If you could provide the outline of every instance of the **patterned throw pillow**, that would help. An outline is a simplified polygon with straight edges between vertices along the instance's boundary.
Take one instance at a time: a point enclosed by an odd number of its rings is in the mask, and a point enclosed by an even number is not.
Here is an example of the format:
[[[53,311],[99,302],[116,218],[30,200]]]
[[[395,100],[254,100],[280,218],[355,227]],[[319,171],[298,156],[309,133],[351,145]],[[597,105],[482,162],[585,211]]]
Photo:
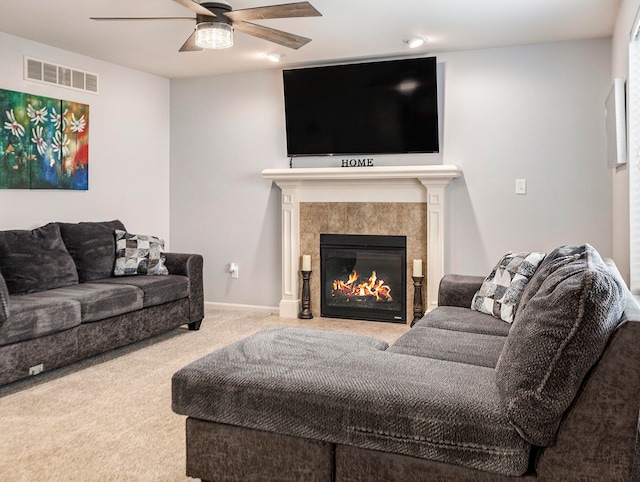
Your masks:
[[[475,295],[472,302],[471,309],[486,313],[509,323],[513,322],[520,297],[527,283],[534,273],[546,254],[541,252],[523,253],[516,253],[508,252],[501,259],[483,283],[480,289]]]
[[[114,272],[114,276],[121,276],[141,274],[152,275],[169,275],[168,270],[165,265],[165,257],[163,253],[164,245],[164,240],[151,236],[134,234],[119,230],[115,230],[116,242],[116,258]]]

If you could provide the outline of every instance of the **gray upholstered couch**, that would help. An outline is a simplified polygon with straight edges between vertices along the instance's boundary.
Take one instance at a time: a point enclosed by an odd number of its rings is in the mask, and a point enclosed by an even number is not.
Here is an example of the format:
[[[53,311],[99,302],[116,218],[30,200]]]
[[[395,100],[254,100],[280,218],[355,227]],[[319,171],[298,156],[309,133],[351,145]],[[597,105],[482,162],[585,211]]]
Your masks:
[[[630,480],[636,441],[640,391],[640,312],[612,263],[605,264],[593,247],[561,247],[546,256],[522,291],[513,324],[469,308],[485,278],[448,275],[440,282],[439,305],[392,345],[374,339],[346,333],[289,328],[266,330],[195,361],[173,375],[173,410],[186,416],[187,474],[205,480],[405,481],[596,480]]]
[[[120,221],[79,223],[51,223],[33,230],[0,231],[0,385],[66,365],[85,358],[141,340],[186,324],[193,330],[197,330],[204,315],[201,256],[193,254],[161,253],[159,247],[161,240],[148,236],[134,236],[127,232]],[[123,248],[116,257],[116,229],[122,233]],[[113,276],[117,257],[121,274],[132,274],[127,276]],[[159,275],[145,275],[154,271]]]

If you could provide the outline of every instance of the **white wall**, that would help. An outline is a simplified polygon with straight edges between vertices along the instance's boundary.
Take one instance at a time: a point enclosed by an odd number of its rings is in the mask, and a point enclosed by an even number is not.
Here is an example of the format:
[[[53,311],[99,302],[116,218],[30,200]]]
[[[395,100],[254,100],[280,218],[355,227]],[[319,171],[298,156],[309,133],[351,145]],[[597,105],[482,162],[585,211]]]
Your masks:
[[[621,166],[612,171],[613,182],[613,257],[625,280],[629,283],[630,268],[629,215],[629,168],[636,168],[636,162],[630,162],[629,164]],[[612,41],[612,78],[621,77],[628,80],[629,76],[629,48],[630,34],[636,14],[640,6],[640,0],[623,0],[620,7]],[[635,101],[628,98],[627,103]]]
[[[64,221],[69,222],[120,219],[130,231],[146,234],[152,234],[165,238],[169,247],[169,105],[170,84],[168,79],[125,68],[6,34],[0,32],[0,88],[80,102],[90,106],[89,129],[89,191],[39,190],[0,190],[0,229],[30,229],[51,221]],[[96,95],[74,90],[23,80],[23,59],[24,55],[99,74],[100,94]],[[4,112],[0,112],[2,119],[0,126],[4,123]]]
[[[190,248],[204,255],[205,287],[205,301],[264,306],[277,306],[281,296],[280,191],[261,177],[261,170],[268,167],[287,167],[284,139],[284,112],[279,71],[266,71],[171,81],[171,238],[175,250],[184,251]],[[239,264],[239,278],[231,280],[228,270],[231,261]]]
[[[450,184],[447,272],[486,274],[506,250],[550,250],[561,244],[590,242],[605,256],[612,256],[612,196],[611,173],[606,167],[603,105],[610,86],[611,70],[610,39],[595,40],[438,54],[439,68],[443,69],[444,121],[443,163],[462,166],[465,177]],[[287,168],[281,75],[279,69],[204,78],[171,81],[171,240],[176,251],[193,247],[205,257],[205,300],[216,302],[276,306],[280,299],[280,192],[260,177],[262,168]],[[527,196],[514,195],[516,178],[527,178]],[[240,278],[232,281],[227,272],[230,261],[240,264]],[[403,164],[402,155],[394,163]]]
[[[450,271],[484,274],[505,251],[551,250],[560,245],[590,243],[605,256],[612,256],[611,174],[606,165],[604,104],[610,85],[610,40],[602,39],[487,50],[450,53],[441,57],[446,64],[445,137],[445,163],[461,165],[465,176],[450,187]],[[515,179],[527,179],[527,195],[515,195]]]

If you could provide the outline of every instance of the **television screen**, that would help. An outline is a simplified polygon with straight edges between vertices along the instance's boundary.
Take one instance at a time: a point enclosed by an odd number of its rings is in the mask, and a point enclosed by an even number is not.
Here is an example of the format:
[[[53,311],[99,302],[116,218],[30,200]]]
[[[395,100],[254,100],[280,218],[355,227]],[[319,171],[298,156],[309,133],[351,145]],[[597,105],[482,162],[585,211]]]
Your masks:
[[[436,57],[287,70],[283,72],[287,145],[288,157],[304,156],[362,154],[428,153],[439,152],[436,68]]]

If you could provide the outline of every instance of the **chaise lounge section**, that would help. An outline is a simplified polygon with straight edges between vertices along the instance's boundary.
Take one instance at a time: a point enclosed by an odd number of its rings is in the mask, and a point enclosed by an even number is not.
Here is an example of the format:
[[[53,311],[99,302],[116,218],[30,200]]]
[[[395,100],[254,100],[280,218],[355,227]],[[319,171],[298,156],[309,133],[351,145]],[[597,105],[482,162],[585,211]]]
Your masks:
[[[186,323],[191,330],[198,330],[204,315],[202,276],[203,257],[195,254],[162,253],[162,241],[150,236],[136,236],[126,232],[123,224],[118,220],[106,222],[51,223],[33,230],[0,231],[0,386],[41,372],[51,370],[170,330]],[[117,233],[121,233],[122,241],[126,247],[118,253],[116,247]],[[122,276],[114,276],[120,258]]]
[[[543,259],[522,290],[512,324],[473,308],[487,280],[481,277],[448,275],[440,282],[439,305],[393,344],[353,334],[292,328],[266,330],[206,356],[175,373],[173,380],[173,410],[187,417],[187,475],[205,480],[431,481],[570,480],[629,480],[632,472],[640,397],[640,312],[611,261],[606,263],[590,245],[560,247]]]

